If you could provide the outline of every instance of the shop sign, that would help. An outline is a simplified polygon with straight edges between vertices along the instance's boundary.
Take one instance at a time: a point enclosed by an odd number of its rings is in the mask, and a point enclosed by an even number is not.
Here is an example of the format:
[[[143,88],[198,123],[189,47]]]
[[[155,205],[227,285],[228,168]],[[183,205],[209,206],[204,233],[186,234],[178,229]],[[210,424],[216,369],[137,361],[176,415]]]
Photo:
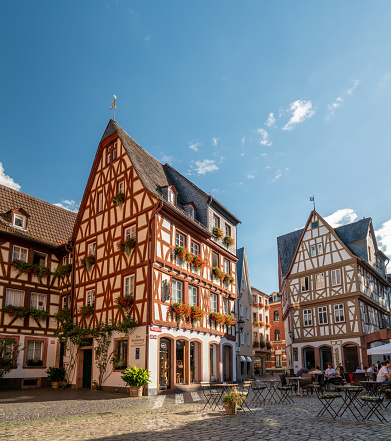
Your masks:
[[[162,332],[162,329],[160,328],[155,327],[151,327],[150,330],[150,331],[157,332]]]

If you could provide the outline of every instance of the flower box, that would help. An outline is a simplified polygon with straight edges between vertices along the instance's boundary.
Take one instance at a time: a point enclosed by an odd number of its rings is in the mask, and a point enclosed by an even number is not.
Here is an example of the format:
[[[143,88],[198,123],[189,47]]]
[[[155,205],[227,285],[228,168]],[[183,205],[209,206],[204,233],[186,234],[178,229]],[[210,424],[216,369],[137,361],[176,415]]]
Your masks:
[[[33,358],[34,359],[27,359],[26,361],[26,365],[29,366],[43,366],[43,362],[42,360]]]
[[[31,274],[40,278],[47,277],[51,274],[49,268],[35,264],[31,264],[17,259],[14,259],[11,264],[11,267],[19,272],[19,274],[23,273],[27,274]]]
[[[216,238],[220,239],[224,236],[223,232],[220,228],[216,227],[213,227],[213,234]]]
[[[196,305],[192,305],[194,306],[191,306],[191,318],[193,322],[201,321],[203,318],[205,314],[205,313],[201,308]]]
[[[259,348],[260,344],[256,339],[253,343],[253,347],[257,348],[258,346]]]
[[[171,307],[176,316],[178,322],[182,322],[183,317],[188,318],[191,316],[191,307],[188,305],[184,303],[173,303]]]
[[[230,285],[234,283],[234,277],[229,274],[224,274],[224,279],[223,279],[226,284]]]
[[[116,303],[118,308],[124,310],[128,310],[132,308],[133,306],[134,301],[134,297],[133,294],[127,294],[125,295],[121,295],[115,299],[115,303]]]
[[[224,273],[217,267],[213,267],[212,269],[212,273],[216,279],[221,280],[225,279],[224,278]]]
[[[193,258],[192,264],[194,268],[199,269],[199,270],[203,268],[207,264],[206,260],[204,260],[198,255],[194,255]]]
[[[254,327],[258,327],[259,326],[259,322],[258,321],[254,321],[253,324]]]
[[[265,304],[260,302],[258,304],[259,309],[260,308],[264,308],[265,306]]]
[[[233,238],[231,236],[227,235],[224,238],[224,242],[228,245],[233,245],[235,242]]]
[[[79,314],[80,314],[82,318],[86,318],[92,316],[94,312],[94,306],[92,305],[83,305],[85,306],[81,306],[79,310]]]
[[[266,327],[268,330],[271,326],[270,323],[266,323]]]
[[[59,265],[56,269],[54,273],[54,277],[63,278],[70,275],[72,270],[72,264],[66,264],[64,265]]]
[[[224,315],[224,323],[227,327],[234,326],[236,323],[236,318],[231,316],[232,315]]]
[[[265,347],[265,343],[262,339],[259,344],[261,349],[263,349]]]
[[[11,317],[24,319],[28,314],[29,310],[26,308],[22,306],[18,306],[8,305],[7,306],[3,308],[3,311],[9,315]]]
[[[80,260],[80,262],[85,269],[90,270],[93,264],[95,264],[96,259],[94,254],[89,254]]]
[[[40,321],[43,321],[49,318],[49,312],[48,312],[44,310],[39,310],[34,308],[30,308],[28,311],[29,316],[31,317],[39,324]]]
[[[119,192],[117,195],[112,198],[112,202],[116,204],[118,205],[116,206],[120,206],[125,202],[126,198],[124,194],[125,193]]]
[[[265,322],[261,321],[260,323],[259,321],[259,327],[265,327]]]
[[[266,304],[265,309],[267,312],[270,308],[270,306],[268,305],[267,306]]]
[[[126,253],[124,254],[130,255],[130,253],[135,247],[136,243],[136,239],[133,237],[129,237],[122,241],[118,242],[117,244],[117,248],[122,251]]]
[[[215,321],[218,324],[223,325],[225,321],[225,316],[223,314],[216,312],[212,312],[210,316],[211,320]]]

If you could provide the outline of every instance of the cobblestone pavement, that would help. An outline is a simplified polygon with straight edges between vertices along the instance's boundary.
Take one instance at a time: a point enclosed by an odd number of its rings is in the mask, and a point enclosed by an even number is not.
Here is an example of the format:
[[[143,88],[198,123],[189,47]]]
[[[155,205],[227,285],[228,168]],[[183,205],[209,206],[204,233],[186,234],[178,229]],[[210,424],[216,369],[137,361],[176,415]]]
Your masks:
[[[294,404],[266,404],[262,407],[233,416],[225,416],[222,410],[211,411],[203,410],[204,404],[201,392],[138,398],[129,398],[128,395],[102,392],[41,389],[32,391],[0,392],[0,440],[81,441],[91,440],[100,441],[150,440],[156,438],[160,441],[171,439],[180,439],[185,441],[222,440],[226,441],[263,440],[283,439],[288,441],[333,440],[354,440],[389,439],[389,423],[381,423],[375,419],[365,422],[358,422],[349,414],[335,420],[330,417],[315,417],[320,409],[318,400],[315,396],[303,397],[294,397]],[[387,419],[391,422],[391,407],[383,412]]]

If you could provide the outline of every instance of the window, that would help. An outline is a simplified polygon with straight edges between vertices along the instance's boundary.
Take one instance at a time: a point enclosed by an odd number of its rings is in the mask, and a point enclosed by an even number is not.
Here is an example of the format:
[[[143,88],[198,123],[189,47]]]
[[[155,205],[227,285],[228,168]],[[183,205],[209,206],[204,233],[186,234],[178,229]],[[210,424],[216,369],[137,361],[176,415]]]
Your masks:
[[[103,193],[101,192],[99,192],[97,198],[97,212],[99,212],[103,210]]]
[[[257,332],[253,332],[253,339],[254,341],[258,341],[258,333]]]
[[[178,232],[176,232],[176,246],[183,247],[185,247],[185,236],[182,234]]]
[[[14,213],[13,216],[13,226],[24,229],[26,228],[26,217],[20,214],[16,213]]]
[[[312,246],[311,247],[311,257],[315,257],[316,255],[316,246],[314,245]]]
[[[34,251],[33,258],[33,263],[34,265],[45,266],[46,264],[46,259],[47,255],[44,253],[36,251]]]
[[[250,346],[250,334],[248,331],[247,336],[247,346]]]
[[[312,310],[310,309],[306,309],[308,310],[303,310],[303,318],[304,326],[312,326]]]
[[[189,210],[189,214],[194,220],[195,215],[195,211],[193,206],[191,205],[188,206]]]
[[[371,260],[371,249],[372,248],[368,247],[368,259]]]
[[[46,310],[46,302],[47,296],[46,294],[32,293],[31,292],[30,301],[30,307],[34,309],[41,310]]]
[[[244,332],[241,332],[240,335],[240,344],[243,345],[244,345]]]
[[[12,259],[14,260],[15,259],[20,260],[24,262],[27,262],[28,254],[28,249],[24,248],[14,245],[13,250],[13,255]]]
[[[263,321],[262,313],[260,313],[259,316],[259,321]]]
[[[87,305],[92,306],[94,306],[95,302],[95,289],[93,290],[87,291],[86,296],[86,301]]]
[[[68,256],[67,255],[63,257],[63,265],[66,265],[68,262]]]
[[[256,322],[257,320],[257,313],[254,312],[253,315],[253,322]]]
[[[249,309],[250,308],[246,307],[246,319],[249,320]]]
[[[231,227],[229,225],[225,224],[225,235],[227,236],[231,236]]]
[[[243,317],[243,306],[241,303],[239,306],[239,313],[240,317]]]
[[[334,309],[335,321],[337,323],[343,322],[345,321],[344,316],[344,305],[342,304],[337,304],[339,305],[334,305]]]
[[[67,296],[63,296],[61,300],[61,308],[63,309],[67,308]]]
[[[112,160],[114,161],[117,157],[117,143],[114,143],[114,145],[112,153]]]
[[[218,303],[217,295],[215,294],[210,294],[211,312],[217,312],[218,310]]]
[[[134,295],[134,279],[135,279],[134,275],[129,275],[131,276],[124,277],[123,282],[123,295]]]
[[[229,315],[228,314],[230,313],[229,308],[229,303],[228,299],[223,299],[223,314]]]
[[[312,225],[312,229],[317,228],[318,228],[318,222],[313,222]]]
[[[135,225],[128,228],[126,228],[124,233],[125,239],[132,238],[136,238],[136,227]]]
[[[315,275],[315,283],[316,289],[320,289],[325,288],[325,286],[324,273],[320,273]]]
[[[333,286],[340,285],[341,283],[341,274],[340,269],[335,269],[337,270],[331,270],[331,285]]]
[[[268,316],[265,315],[265,322],[268,323]]]
[[[27,344],[27,360],[31,360],[34,359],[38,360],[42,360],[42,341],[38,341],[30,340]]]
[[[325,306],[321,307],[318,307],[318,310],[319,324],[326,324],[328,323],[327,316],[327,307]]]
[[[220,224],[220,220],[219,217],[218,217],[215,215],[213,215],[213,227],[217,227],[218,228]]]
[[[212,253],[212,267],[219,267],[219,257],[217,253],[213,252]]]
[[[12,289],[7,289],[6,292],[6,306],[10,305],[17,306],[24,306],[24,295],[25,295],[24,291]]]
[[[173,303],[179,303],[183,302],[183,283],[177,280],[173,279],[172,282],[172,293]]]
[[[189,285],[188,286],[188,298],[189,304],[190,306],[197,305],[197,289],[195,286]]]
[[[173,204],[175,205],[175,192],[172,190],[174,189],[168,188],[168,201]]]
[[[275,330],[275,341],[280,341],[280,330]]]
[[[270,362],[271,360],[271,354],[269,351],[266,356],[266,361]]]
[[[255,295],[252,295],[252,302],[255,303],[257,302],[257,299]]]
[[[304,277],[300,279],[301,283],[301,292],[304,292],[309,291],[309,277]]]
[[[323,247],[322,243],[320,243],[317,245],[318,249],[318,254],[320,254],[318,255],[323,254]]]
[[[282,355],[278,354],[279,355],[275,355],[275,362],[276,368],[281,368],[282,366]]]
[[[114,354],[114,367],[117,371],[118,370],[126,369],[128,360],[128,340],[117,340],[115,349]]]
[[[191,253],[194,255],[199,255],[200,253],[200,248],[199,244],[193,241],[191,241]]]
[[[111,159],[110,150],[111,152],[111,147],[110,145],[107,149],[107,153],[106,164],[109,164]]]
[[[274,311],[274,320],[275,322],[279,321],[279,311]]]
[[[230,264],[228,260],[224,259],[224,272],[228,274],[230,273]]]
[[[95,257],[96,251],[96,242],[95,242],[88,244],[88,254],[90,255],[94,255]]]
[[[120,181],[118,184],[118,193],[124,193],[124,181]]]

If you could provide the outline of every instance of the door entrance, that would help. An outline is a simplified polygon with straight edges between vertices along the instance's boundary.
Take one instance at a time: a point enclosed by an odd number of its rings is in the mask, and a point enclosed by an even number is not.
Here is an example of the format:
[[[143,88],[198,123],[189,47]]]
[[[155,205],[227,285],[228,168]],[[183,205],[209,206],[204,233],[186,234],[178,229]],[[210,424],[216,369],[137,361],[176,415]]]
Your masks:
[[[232,351],[232,347],[230,346],[226,345],[224,346],[223,347],[223,381],[232,381],[231,374],[231,369]]]
[[[359,365],[358,359],[358,355],[357,346],[353,345],[345,345],[344,348],[344,360],[345,364],[344,369],[345,367],[346,372],[355,372],[355,371]]]
[[[320,355],[320,364],[321,362],[320,369],[322,370],[326,370],[328,366],[328,364],[333,364],[332,361],[332,353],[331,348],[327,347],[322,347],[319,349]]]
[[[159,352],[159,389],[162,390],[171,389],[171,340],[164,338],[160,338]]]
[[[83,372],[82,387],[84,388],[91,389],[91,385],[92,365],[92,349],[87,349],[83,351],[84,358],[83,356]]]
[[[306,348],[303,350],[304,362],[304,367],[309,370],[313,370],[315,367],[315,353],[313,348]]]

